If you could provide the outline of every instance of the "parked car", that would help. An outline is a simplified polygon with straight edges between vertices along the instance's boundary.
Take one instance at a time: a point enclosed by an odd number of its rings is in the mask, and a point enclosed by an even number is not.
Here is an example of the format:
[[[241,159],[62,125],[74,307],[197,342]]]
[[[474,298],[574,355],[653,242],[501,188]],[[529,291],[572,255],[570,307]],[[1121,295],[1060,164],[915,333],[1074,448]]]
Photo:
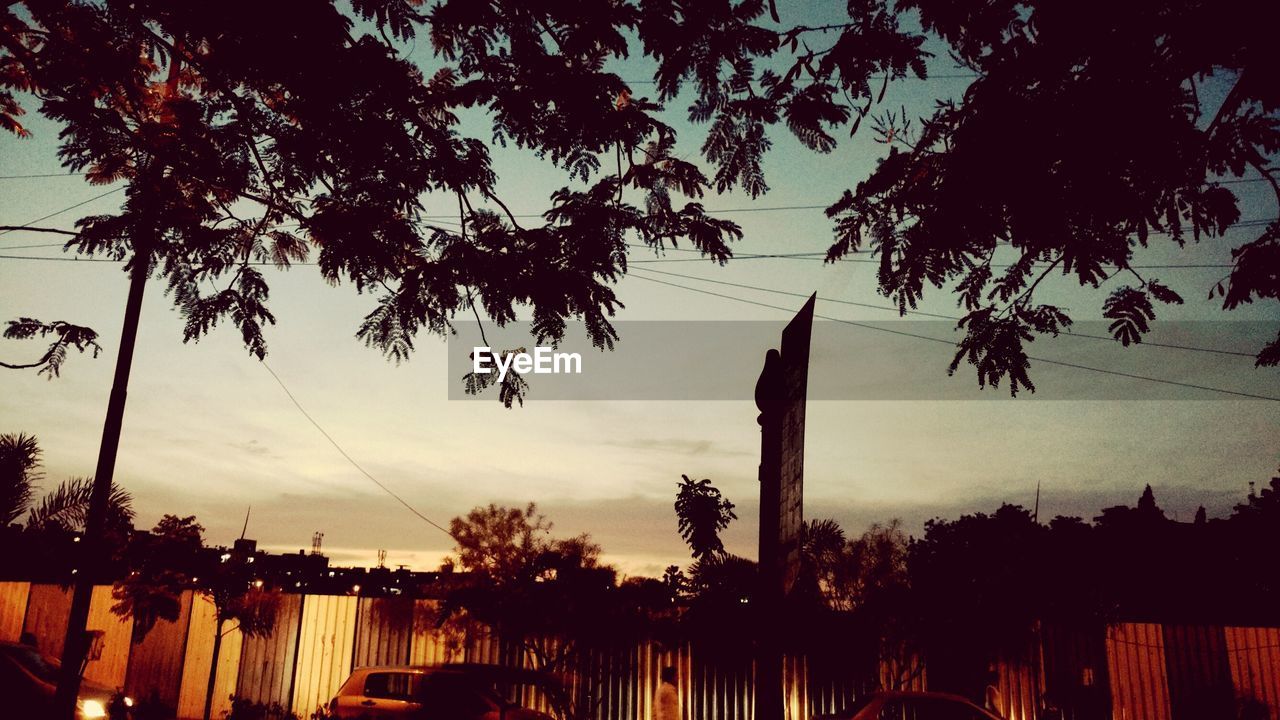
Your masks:
[[[838,713],[821,716],[814,720],[1002,720],[998,716],[974,704],[961,696],[937,692],[914,692],[898,691],[873,693],[854,706]]]
[[[328,705],[329,715],[342,720],[375,720],[409,718],[424,720],[551,720],[547,715],[509,702],[494,689],[496,684],[517,685],[524,684],[537,685],[547,680],[533,673],[488,665],[470,664],[454,664],[437,666],[389,666],[357,668],[346,681]]]
[[[41,718],[54,716],[54,700],[61,662],[41,653],[30,645],[0,641],[0,686],[4,691],[6,707],[11,708],[16,718]],[[77,706],[77,718],[84,720],[124,720],[131,717],[132,699],[108,688],[89,681],[82,681]]]

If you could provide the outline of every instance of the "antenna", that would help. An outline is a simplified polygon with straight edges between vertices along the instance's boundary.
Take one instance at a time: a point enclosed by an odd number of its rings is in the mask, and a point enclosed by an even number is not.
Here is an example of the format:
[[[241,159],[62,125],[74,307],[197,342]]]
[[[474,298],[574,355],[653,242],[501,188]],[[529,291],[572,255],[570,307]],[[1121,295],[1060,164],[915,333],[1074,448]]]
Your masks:
[[[240,539],[244,539],[246,535],[247,531],[247,527],[249,520],[251,509],[251,504],[247,509],[244,524],[240,538]]]
[[[1040,501],[1040,495],[1041,483],[1038,479],[1037,484],[1034,508],[1033,513],[1033,522],[1038,523],[1038,513]]]
[[[312,548],[311,555],[320,555],[323,537],[324,537],[324,533],[320,531],[316,531],[312,537]]]

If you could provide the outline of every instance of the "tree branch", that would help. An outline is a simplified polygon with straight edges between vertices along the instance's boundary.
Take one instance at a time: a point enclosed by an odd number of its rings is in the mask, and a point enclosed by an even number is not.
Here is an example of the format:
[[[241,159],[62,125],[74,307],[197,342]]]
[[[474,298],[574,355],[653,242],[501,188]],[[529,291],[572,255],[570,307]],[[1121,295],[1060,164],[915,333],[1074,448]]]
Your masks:
[[[1234,84],[1205,131],[1205,135],[1211,135],[1214,130],[1219,123],[1230,111],[1234,111],[1243,101],[1243,87],[1244,71],[1241,71]]]
[[[1280,184],[1259,159],[1255,157],[1248,159],[1248,163],[1254,167],[1267,181],[1271,186],[1278,202],[1280,202]]]
[[[60,234],[78,238],[79,233],[77,232],[51,228],[45,228],[23,225],[18,226],[0,225],[0,231],[6,232],[13,231],[21,231]]]
[[[55,349],[59,343],[55,343],[45,354],[39,361],[33,363],[21,364],[12,364],[0,361],[0,367],[17,370],[34,368],[43,366],[48,362]]]
[[[517,221],[514,215],[507,206],[507,205],[500,200],[495,193],[486,190],[484,193],[486,197],[499,205],[507,216],[515,229],[522,231],[524,230]]]

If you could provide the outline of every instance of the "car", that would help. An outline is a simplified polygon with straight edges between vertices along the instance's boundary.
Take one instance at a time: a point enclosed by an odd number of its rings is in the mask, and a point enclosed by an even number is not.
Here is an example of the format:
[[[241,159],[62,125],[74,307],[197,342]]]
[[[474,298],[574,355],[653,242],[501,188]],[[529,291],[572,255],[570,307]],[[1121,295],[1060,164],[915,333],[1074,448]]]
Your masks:
[[[40,718],[53,716],[54,699],[60,670],[60,661],[41,653],[32,645],[0,641],[0,688],[4,689],[8,706],[14,710],[19,718]],[[132,699],[118,692],[89,681],[82,681],[77,704],[77,719],[82,720],[126,720],[131,717]]]
[[[820,716],[814,720],[1002,720],[998,716],[978,706],[961,696],[939,692],[885,691],[870,694],[854,706],[838,713]]]
[[[551,720],[550,716],[509,702],[493,688],[496,684],[541,686],[551,680],[537,673],[489,665],[459,663],[434,666],[379,666],[357,668],[343,684],[327,708],[330,716],[342,720],[378,720],[406,718],[425,720]]]

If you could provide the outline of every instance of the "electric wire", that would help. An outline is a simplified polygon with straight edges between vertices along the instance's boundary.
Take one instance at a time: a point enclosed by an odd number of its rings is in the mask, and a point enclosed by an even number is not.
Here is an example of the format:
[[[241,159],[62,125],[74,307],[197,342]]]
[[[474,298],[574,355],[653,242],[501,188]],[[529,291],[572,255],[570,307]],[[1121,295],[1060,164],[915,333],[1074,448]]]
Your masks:
[[[1280,397],[1263,395],[1154,377],[1032,356],[1027,356],[1028,360],[1042,363],[1132,379],[1253,399],[1280,402]],[[646,281],[743,303],[790,313],[794,313],[794,308],[788,308],[712,291],[669,282],[664,280],[636,275],[635,277]],[[814,317],[856,327],[948,345],[952,348],[957,347],[953,341],[829,316],[820,315],[815,313]]]
[[[807,294],[727,281],[718,280],[647,268],[636,268],[640,272],[653,273],[685,279],[800,298],[809,298]],[[840,299],[818,297],[819,301],[920,316],[960,322],[961,317],[882,305],[872,304]],[[1163,343],[1144,340],[1136,345],[1242,357],[1256,359],[1255,353],[1170,343]],[[1074,332],[1066,328],[1061,334],[1070,337],[1115,342],[1119,342],[1114,337]]]
[[[266,362],[262,360],[261,365],[268,371],[285,393],[291,402],[299,411],[353,467],[371,481],[383,491],[416,516],[453,539],[458,540],[449,530],[429,518],[418,510],[366,470],[349,454],[342,447],[314,418],[301,404],[278,375]]]

